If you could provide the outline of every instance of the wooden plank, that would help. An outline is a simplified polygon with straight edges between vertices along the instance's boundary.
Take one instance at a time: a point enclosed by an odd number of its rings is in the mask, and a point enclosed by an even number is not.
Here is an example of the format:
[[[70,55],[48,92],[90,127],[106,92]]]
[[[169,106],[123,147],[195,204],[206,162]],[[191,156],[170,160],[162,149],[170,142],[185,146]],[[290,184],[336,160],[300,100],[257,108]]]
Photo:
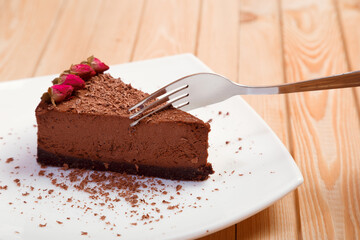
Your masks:
[[[299,227],[297,221],[297,212],[295,208],[296,203],[297,199],[295,193],[290,193],[290,194],[274,204],[274,205],[268,208],[248,219],[242,222],[237,224],[237,239],[298,239]]]
[[[2,81],[33,76],[35,70],[37,66],[36,65],[42,54],[43,50],[54,27],[62,7],[63,1],[39,1],[1,1],[0,26],[0,81]]]
[[[344,41],[344,47],[347,58],[348,66],[348,70],[360,70],[360,58],[356,51],[360,53],[360,30],[357,23],[360,23],[360,1],[348,0],[337,0],[338,13]],[[353,187],[348,188],[348,194],[345,198],[347,211],[345,215],[345,220],[348,224],[345,225],[345,235],[347,239],[351,239],[352,236],[356,236],[360,239],[360,217],[358,213],[360,212],[359,205],[360,207],[359,188],[356,189],[350,179],[342,183]],[[357,105],[358,115],[360,118],[360,87],[354,89],[354,95]],[[356,169],[360,169],[358,165]],[[356,171],[358,175],[360,171]]]
[[[141,19],[141,15],[144,8],[144,1],[142,0],[133,1],[125,0],[118,1],[118,0],[112,1],[102,1],[103,5],[98,17],[98,20],[95,26],[93,35],[89,44],[89,48],[94,55],[102,59],[106,59],[106,62],[110,64],[116,64],[131,61],[132,53],[134,49],[136,42],[137,33]]]
[[[235,228],[236,226],[234,225],[232,226],[214,233],[201,238],[196,239],[199,240],[224,240],[222,239],[230,240],[234,240],[236,239],[236,235],[235,232],[236,232]]]
[[[196,45],[196,37],[197,33],[200,8],[200,1],[186,0],[174,0],[170,1],[166,0],[159,0],[157,1],[151,1],[147,2],[142,20],[135,50],[133,57],[133,60],[139,60],[190,52],[193,53]]]
[[[340,18],[340,26],[342,30],[344,40],[345,48],[347,59],[349,66],[349,70],[353,71],[360,70],[360,54],[358,54],[360,51],[360,29],[358,25],[360,21],[360,0],[337,0],[338,14]],[[357,106],[360,115],[360,86],[354,89]]]
[[[239,18],[238,14],[239,6],[239,2],[230,0],[221,1],[215,0],[206,0],[208,1],[203,1],[199,26],[199,30],[197,42],[197,46],[195,50],[196,55],[214,71],[236,81],[238,74],[238,24]],[[236,239],[236,226],[234,225],[223,230],[200,239],[202,240]]]
[[[69,63],[76,63],[93,54],[110,64],[125,62],[130,61],[131,52],[134,46],[136,33],[138,26],[143,5],[143,1],[129,1],[125,0],[119,1],[112,1],[83,0],[79,1],[71,1],[67,2],[64,11],[52,36],[36,72],[37,75],[41,75],[59,72],[69,67]]]
[[[274,0],[269,1],[253,0],[242,0],[240,10],[240,27],[239,50],[239,75],[238,82],[242,84],[253,85],[268,85],[284,83],[282,55],[281,36],[278,1]],[[237,239],[296,239],[299,226],[297,225],[298,213],[296,209],[296,203],[297,199],[295,193],[293,192],[272,206],[256,215],[242,222],[237,225]],[[279,96],[244,96],[245,99],[265,120],[280,138],[285,145],[289,148],[289,143],[287,113],[285,100],[285,96],[277,95]]]
[[[69,63],[77,63],[84,59],[84,56],[87,56],[91,54],[88,48],[90,40],[93,34],[93,29],[96,23],[98,13],[101,8],[101,1],[83,1],[68,1],[53,33],[46,47],[46,49],[36,71],[36,75],[43,75],[56,73],[60,72],[69,67]],[[86,12],[86,16],[87,17],[82,13]]]
[[[304,176],[304,184],[299,189],[299,202],[301,218],[301,234],[304,239],[354,239],[360,235],[359,229],[360,216],[359,212],[360,192],[358,177],[360,173],[359,149],[360,135],[359,117],[357,113],[352,89],[342,89],[289,95],[289,103],[292,139],[295,159],[300,167]],[[315,77],[345,72],[347,68],[346,58],[343,46],[341,34],[335,8],[332,0],[293,0],[282,2],[283,18],[283,38],[287,81],[293,82]]]
[[[239,16],[238,12],[239,10],[239,2],[231,0],[219,1],[217,0],[203,1],[199,31],[199,35],[197,43],[196,55],[206,64],[217,73],[225,76],[234,81],[237,81],[238,75],[238,50]]]

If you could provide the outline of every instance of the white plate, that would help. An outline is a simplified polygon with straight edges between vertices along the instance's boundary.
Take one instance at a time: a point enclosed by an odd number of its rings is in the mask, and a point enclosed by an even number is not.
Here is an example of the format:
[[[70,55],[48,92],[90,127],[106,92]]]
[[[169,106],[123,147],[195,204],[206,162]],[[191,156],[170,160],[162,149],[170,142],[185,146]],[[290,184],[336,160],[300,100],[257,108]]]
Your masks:
[[[138,220],[139,216],[131,217],[127,213],[133,208],[123,201],[114,204],[114,210],[90,204],[89,194],[82,192],[77,192],[72,186],[66,191],[53,186],[48,178],[37,176],[40,168],[36,161],[36,124],[34,110],[42,93],[49,87],[54,76],[43,76],[29,79],[0,83],[0,186],[8,185],[8,190],[0,190],[0,239],[148,239],[184,239],[200,237],[212,233],[236,223],[256,213],[269,206],[303,183],[303,178],[293,159],[279,139],[253,109],[239,95],[223,102],[191,112],[206,121],[213,118],[211,125],[209,156],[208,161],[212,163],[215,173],[206,182],[181,182],[165,180],[167,194],[153,197],[164,218],[145,225],[144,221]],[[125,82],[131,82],[134,87],[150,92],[180,77],[194,73],[212,71],[190,53],[176,56],[112,66],[109,72],[114,76],[121,76]],[[78,200],[77,205],[87,203],[93,209],[89,212],[64,204],[66,199],[71,196]],[[162,200],[169,200],[169,196],[175,196],[171,204],[179,203],[183,211],[168,210],[166,204],[162,204]],[[108,220],[117,225],[112,229],[91,212],[100,211]],[[37,195],[44,194],[44,189],[56,190],[50,197],[35,203]],[[136,210],[141,214],[151,211],[149,205]],[[182,184],[181,195],[176,195],[175,188],[177,184]],[[47,172],[59,173],[59,168],[46,168]],[[21,187],[17,187],[13,180],[17,178],[21,180]],[[14,162],[6,163],[6,158],[14,157]],[[82,236],[79,231],[86,231],[88,235]],[[150,202],[149,196],[139,196]],[[152,215],[155,219],[160,217],[152,211]],[[39,224],[47,223],[46,227],[40,228]],[[29,196],[21,196],[24,192],[29,192]],[[34,190],[30,191],[28,186],[34,186]],[[55,220],[64,222],[60,226]],[[138,222],[136,226],[129,224]],[[117,232],[122,236],[116,237]]]

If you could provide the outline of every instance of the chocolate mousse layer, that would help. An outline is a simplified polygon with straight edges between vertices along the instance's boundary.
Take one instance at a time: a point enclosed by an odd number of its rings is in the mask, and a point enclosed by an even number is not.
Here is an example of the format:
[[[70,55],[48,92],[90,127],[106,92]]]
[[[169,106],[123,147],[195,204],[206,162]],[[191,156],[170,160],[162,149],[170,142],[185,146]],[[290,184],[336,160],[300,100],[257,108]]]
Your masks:
[[[203,180],[213,172],[211,164],[207,163],[208,134],[210,130],[210,126],[192,115],[177,109],[167,109],[147,118],[134,127],[130,127],[128,108],[147,96],[147,94],[107,74],[101,74],[88,80],[84,89],[76,91],[74,97],[55,106],[43,101],[37,106],[36,113],[38,125],[38,162],[42,164],[60,166],[66,164],[70,167],[115,171],[141,175],[152,176],[174,179],[195,180]]]

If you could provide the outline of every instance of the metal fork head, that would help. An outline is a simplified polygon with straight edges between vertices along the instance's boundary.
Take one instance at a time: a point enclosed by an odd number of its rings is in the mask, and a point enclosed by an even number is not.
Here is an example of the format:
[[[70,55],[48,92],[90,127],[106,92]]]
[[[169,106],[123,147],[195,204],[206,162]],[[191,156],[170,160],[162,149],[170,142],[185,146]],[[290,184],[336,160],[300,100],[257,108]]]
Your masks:
[[[134,126],[143,119],[153,114],[170,106],[187,111],[224,100],[232,95],[231,90],[229,93],[229,87],[234,84],[229,80],[219,75],[212,73],[198,73],[183,77],[161,88],[153,93],[130,108],[129,109],[130,112],[135,111],[130,115],[129,119],[135,119],[129,126]],[[160,107],[156,108],[154,107],[161,105]]]

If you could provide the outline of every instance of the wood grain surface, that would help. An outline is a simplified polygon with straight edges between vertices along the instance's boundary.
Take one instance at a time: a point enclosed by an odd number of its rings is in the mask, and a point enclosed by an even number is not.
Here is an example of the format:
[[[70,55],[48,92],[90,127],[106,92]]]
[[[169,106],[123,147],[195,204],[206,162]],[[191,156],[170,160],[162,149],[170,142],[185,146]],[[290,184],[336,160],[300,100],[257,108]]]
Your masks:
[[[46,49],[53,30],[58,25],[58,19],[61,13],[63,1],[47,1],[45,2],[41,0],[37,1],[4,1],[0,1],[0,81],[35,76],[38,65],[42,58],[44,50]]]
[[[92,53],[110,64],[116,64],[189,52],[196,55],[216,72],[226,76],[234,81],[251,85],[266,85],[297,81],[360,69],[360,0],[137,0],[80,0],[76,1],[62,0],[43,1],[39,0],[0,0],[0,81],[57,73],[73,62],[78,62]],[[360,239],[360,88],[312,92],[277,96],[246,96],[246,100],[265,120],[289,149],[304,176],[304,184],[275,204],[252,217],[226,229],[202,238],[202,240],[232,239]]]
[[[351,89],[344,89],[294,94],[289,95],[290,118],[293,154],[304,176],[304,183],[299,189],[299,201],[301,225],[301,236],[306,239],[353,239],[359,236],[359,189],[357,185],[359,178],[357,174],[350,174],[359,171],[360,138],[359,117],[355,104],[354,93]],[[282,5],[285,66],[286,78],[288,82],[292,82],[314,77],[340,73],[348,70],[342,38],[335,6],[333,1],[327,0],[300,0],[296,1],[288,1]]]
[[[344,49],[346,57],[347,63],[347,68],[352,71],[360,69],[360,54],[356,53],[360,51],[360,28],[358,27],[358,23],[360,20],[360,1],[356,0],[338,0],[336,3],[338,18],[339,16],[340,29],[342,36],[342,42],[344,45]],[[356,88],[354,91],[354,95],[359,113],[360,116],[360,88]]]

